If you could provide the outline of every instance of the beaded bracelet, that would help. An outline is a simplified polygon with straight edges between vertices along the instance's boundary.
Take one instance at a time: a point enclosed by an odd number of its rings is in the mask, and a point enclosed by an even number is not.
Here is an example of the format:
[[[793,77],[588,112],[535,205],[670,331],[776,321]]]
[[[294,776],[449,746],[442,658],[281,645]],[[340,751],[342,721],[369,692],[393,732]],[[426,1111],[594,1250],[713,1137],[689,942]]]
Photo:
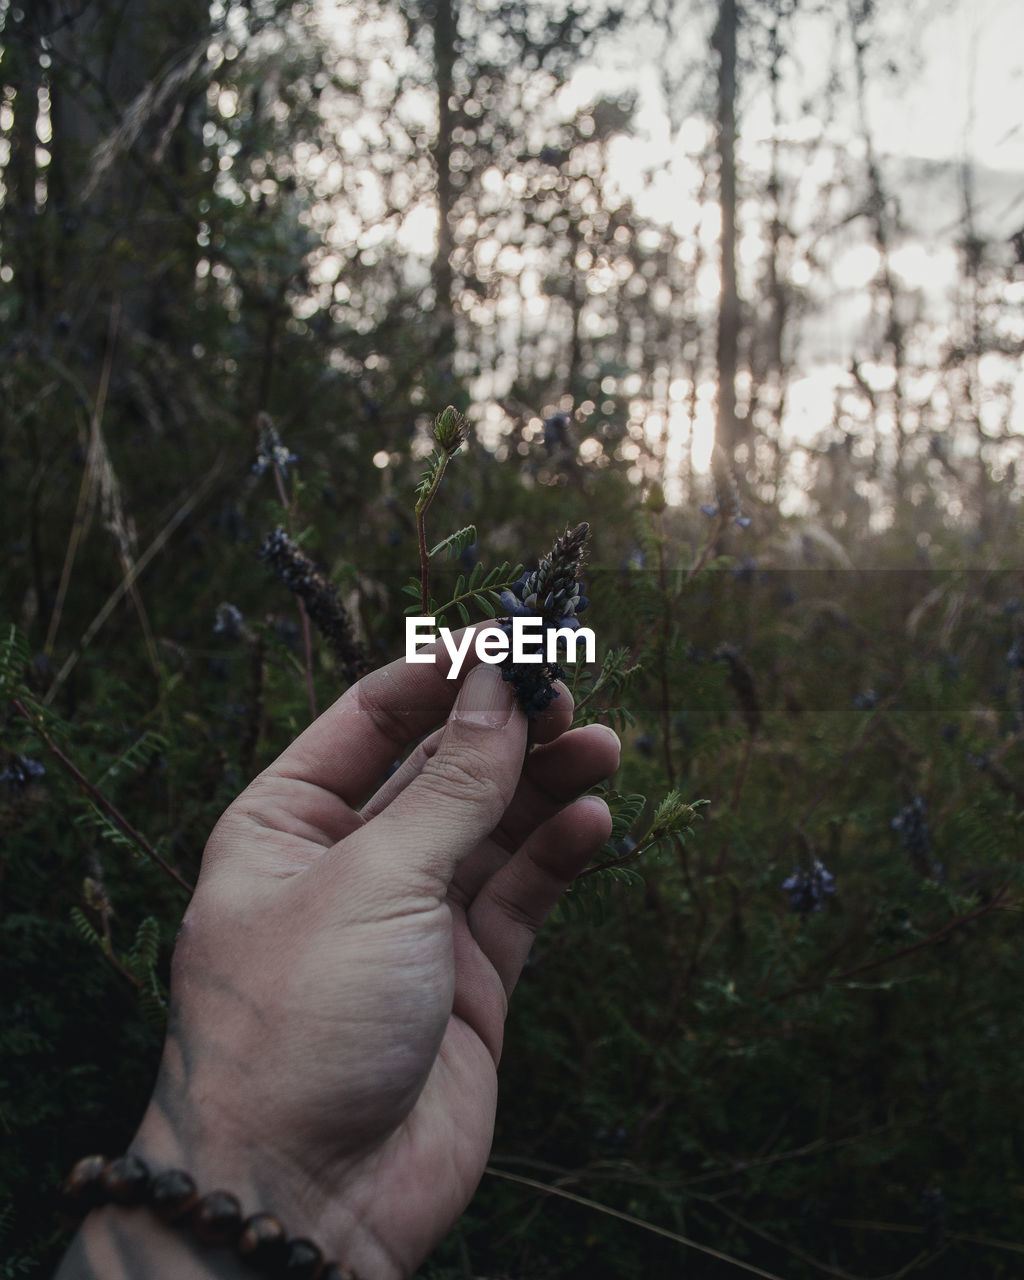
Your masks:
[[[165,1224],[189,1227],[198,1242],[209,1247],[230,1248],[255,1272],[272,1280],[359,1280],[351,1269],[336,1262],[326,1262],[320,1249],[310,1239],[289,1237],[278,1217],[263,1211],[243,1219],[239,1200],[229,1192],[213,1191],[200,1198],[191,1175],[176,1168],[152,1175],[145,1162],[133,1154],[110,1159],[100,1155],[89,1155],[78,1161],[60,1188],[62,1208],[78,1219],[107,1203],[125,1207],[148,1206]]]

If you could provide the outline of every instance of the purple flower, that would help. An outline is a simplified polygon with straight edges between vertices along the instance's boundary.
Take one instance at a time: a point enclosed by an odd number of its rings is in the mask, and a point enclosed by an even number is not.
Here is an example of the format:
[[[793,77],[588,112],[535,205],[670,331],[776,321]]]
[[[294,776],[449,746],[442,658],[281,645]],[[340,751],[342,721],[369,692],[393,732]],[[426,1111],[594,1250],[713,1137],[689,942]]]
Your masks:
[[[906,853],[912,857],[926,856],[930,853],[931,842],[924,799],[919,795],[903,806],[891,822],[892,829],[900,832],[901,842]]]
[[[237,607],[232,604],[225,602],[219,605],[216,611],[213,628],[214,634],[223,635],[230,641],[242,640],[244,623],[243,615]]]
[[[553,628],[575,630],[579,627],[577,615],[588,607],[589,600],[582,592],[578,576],[590,527],[584,523],[560,537],[536,570],[524,572],[511,586],[500,593],[500,601],[509,621],[501,625],[510,634],[512,617],[537,617],[543,620],[545,634]],[[534,719],[558,695],[552,683],[565,675],[564,670],[556,664],[543,662],[516,665],[507,657],[502,664],[502,677],[513,684],[520,707],[530,719]]]
[[[903,849],[910,863],[921,876],[941,881],[945,878],[943,864],[932,859],[932,844],[925,801],[918,795],[900,809],[898,813],[891,821],[892,829],[898,831]]]
[[[20,793],[26,789],[34,778],[44,776],[46,771],[43,765],[38,761],[20,754],[12,757],[7,766],[0,774],[0,783],[6,784],[12,792]]]
[[[259,416],[259,452],[252,469],[255,474],[261,475],[272,465],[280,470],[283,476],[287,477],[289,466],[297,462],[299,458],[283,444],[277,431],[268,415],[262,412]]]
[[[791,910],[796,914],[805,915],[822,910],[825,897],[836,892],[835,878],[824,866],[819,859],[815,858],[810,869],[797,868],[783,883],[781,887],[783,891],[789,894]]]

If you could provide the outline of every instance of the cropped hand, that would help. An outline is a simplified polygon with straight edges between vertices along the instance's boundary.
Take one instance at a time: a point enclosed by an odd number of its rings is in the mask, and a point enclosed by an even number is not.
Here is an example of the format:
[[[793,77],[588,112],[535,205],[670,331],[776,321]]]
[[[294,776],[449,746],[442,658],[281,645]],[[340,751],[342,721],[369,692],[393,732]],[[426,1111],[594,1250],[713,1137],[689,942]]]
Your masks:
[[[467,1204],[484,1169],[493,1132],[498,1064],[507,1005],[536,931],[572,879],[607,838],[611,820],[601,799],[577,797],[617,767],[618,739],[600,725],[570,731],[571,698],[564,690],[534,727],[535,745],[527,752],[527,724],[496,667],[474,665],[459,683],[447,680],[447,658],[439,652],[436,665],[393,664],[364,678],[297,739],[226,811],[209,839],[195,896],[187,911],[174,955],[169,1032],[157,1088],[133,1147],[153,1168],[186,1167],[202,1189],[227,1188],[239,1197],[247,1214],[267,1208],[368,1280],[409,1275]],[[199,1253],[172,1274],[217,1275]],[[390,763],[421,738],[409,759],[375,792]],[[92,1260],[105,1258],[102,1239],[88,1242]]]

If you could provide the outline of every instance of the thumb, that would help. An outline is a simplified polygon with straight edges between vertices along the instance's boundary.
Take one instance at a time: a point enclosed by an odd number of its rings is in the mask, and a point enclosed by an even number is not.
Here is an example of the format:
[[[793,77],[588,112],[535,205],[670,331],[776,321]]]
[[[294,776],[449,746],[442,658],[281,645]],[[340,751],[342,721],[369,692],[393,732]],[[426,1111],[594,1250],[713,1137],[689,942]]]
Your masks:
[[[343,843],[349,868],[366,859],[391,887],[443,896],[460,861],[499,823],[517,788],[525,756],[527,737],[527,719],[516,706],[512,690],[496,666],[481,664],[467,673],[435,752],[426,760],[417,776],[379,813]]]

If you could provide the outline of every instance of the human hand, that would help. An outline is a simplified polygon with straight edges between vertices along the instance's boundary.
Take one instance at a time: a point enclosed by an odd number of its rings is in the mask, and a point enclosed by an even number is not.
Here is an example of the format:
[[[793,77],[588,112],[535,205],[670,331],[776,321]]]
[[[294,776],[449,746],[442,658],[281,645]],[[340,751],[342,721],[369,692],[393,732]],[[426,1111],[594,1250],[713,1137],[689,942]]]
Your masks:
[[[484,1169],[493,1132],[498,1062],[508,1001],[537,930],[567,885],[609,835],[610,817],[601,799],[577,797],[618,765],[618,739],[600,725],[570,731],[571,699],[565,690],[535,727],[536,747],[527,755],[527,724],[496,667],[473,667],[460,684],[446,679],[447,661],[441,652],[435,666],[395,663],[364,678],[306,731],[230,805],[209,839],[194,900],[187,910],[174,957],[169,1031],[158,1084],[133,1148],[155,1168],[185,1167],[202,1189],[229,1188],[249,1213],[272,1208],[295,1234],[308,1235],[367,1279],[409,1275],[467,1204]],[[446,718],[447,724],[424,741],[375,795],[372,789],[395,757]]]

